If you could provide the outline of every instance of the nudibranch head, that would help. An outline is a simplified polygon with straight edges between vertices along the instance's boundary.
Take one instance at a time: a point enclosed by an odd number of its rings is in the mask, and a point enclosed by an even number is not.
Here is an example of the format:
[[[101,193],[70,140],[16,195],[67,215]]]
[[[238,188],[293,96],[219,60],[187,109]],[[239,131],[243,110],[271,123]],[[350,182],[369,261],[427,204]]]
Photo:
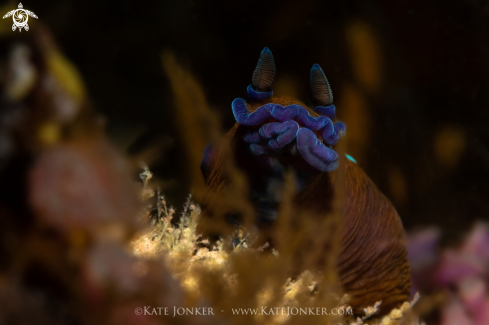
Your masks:
[[[333,95],[325,74],[317,63],[311,68],[311,86],[315,100],[320,105],[311,109],[296,100],[284,98],[274,98],[271,88],[276,69],[272,53],[268,48],[263,48],[257,66],[253,74],[252,83],[247,89],[250,102],[238,97],[232,103],[233,114],[236,120],[240,125],[247,128],[244,139],[249,145],[250,151],[255,155],[284,155],[284,149],[288,147],[290,152],[299,152],[302,158],[312,167],[321,172],[327,172],[337,169],[339,160],[337,153],[332,148],[345,133],[346,127],[344,123],[336,120],[333,102]]]

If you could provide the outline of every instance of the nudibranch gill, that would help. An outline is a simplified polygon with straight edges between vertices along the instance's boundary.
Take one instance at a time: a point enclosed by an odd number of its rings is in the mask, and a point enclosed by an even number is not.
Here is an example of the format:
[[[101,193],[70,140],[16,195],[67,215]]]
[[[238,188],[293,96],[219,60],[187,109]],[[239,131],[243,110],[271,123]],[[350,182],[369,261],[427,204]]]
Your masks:
[[[235,163],[247,178],[250,201],[255,213],[258,226],[272,225],[277,218],[284,185],[285,173],[292,169],[296,181],[293,202],[296,209],[312,212],[320,217],[327,217],[332,211],[335,183],[340,175],[344,185],[340,250],[335,264],[343,290],[351,296],[350,303],[357,312],[382,300],[381,313],[386,312],[408,300],[410,295],[410,271],[405,244],[405,235],[401,220],[393,206],[351,157],[337,154],[334,147],[345,133],[346,127],[344,123],[336,120],[332,91],[324,72],[318,64],[313,65],[309,75],[314,101],[318,105],[311,109],[299,101],[288,97],[274,97],[271,87],[275,74],[275,65],[271,51],[267,47],[262,51],[252,79],[252,84],[247,88],[248,100],[237,98],[231,104],[236,123],[227,135],[231,142],[231,150]],[[218,193],[226,190],[230,182],[224,171],[225,159],[220,147],[208,147],[205,152],[201,167],[209,192]],[[220,207],[217,201],[203,198],[203,217],[199,223],[197,231],[206,235],[213,234],[212,226],[220,216],[229,224],[240,224],[241,218],[240,213]],[[324,245],[326,255],[328,245]]]

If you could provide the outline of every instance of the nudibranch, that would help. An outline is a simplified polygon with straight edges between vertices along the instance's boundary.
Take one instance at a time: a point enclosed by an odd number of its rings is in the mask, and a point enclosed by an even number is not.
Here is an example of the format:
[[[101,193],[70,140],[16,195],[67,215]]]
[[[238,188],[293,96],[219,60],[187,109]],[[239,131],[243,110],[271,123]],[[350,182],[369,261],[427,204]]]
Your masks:
[[[252,83],[247,89],[248,101],[238,97],[232,103],[232,110],[237,123],[228,133],[235,163],[247,178],[250,201],[256,214],[257,225],[272,225],[277,218],[286,171],[292,170],[295,176],[294,207],[326,217],[332,212],[335,183],[340,175],[344,185],[340,249],[336,263],[337,270],[342,287],[351,297],[350,304],[358,311],[381,300],[381,312],[386,312],[408,300],[410,295],[410,270],[407,256],[405,235],[401,220],[393,206],[351,157],[338,154],[334,147],[345,133],[346,127],[344,123],[336,120],[332,91],[324,72],[318,64],[314,64],[310,72],[310,82],[314,100],[317,105],[311,109],[299,101],[288,97],[274,97],[271,87],[275,74],[275,66],[272,52],[267,47],[262,51],[252,78]],[[230,182],[224,171],[226,158],[220,152],[223,148],[207,147],[201,166],[209,191],[225,191]],[[215,201],[203,199],[203,216],[198,227],[198,233],[209,234],[215,215],[220,214],[231,224],[241,223],[240,213],[223,211]]]

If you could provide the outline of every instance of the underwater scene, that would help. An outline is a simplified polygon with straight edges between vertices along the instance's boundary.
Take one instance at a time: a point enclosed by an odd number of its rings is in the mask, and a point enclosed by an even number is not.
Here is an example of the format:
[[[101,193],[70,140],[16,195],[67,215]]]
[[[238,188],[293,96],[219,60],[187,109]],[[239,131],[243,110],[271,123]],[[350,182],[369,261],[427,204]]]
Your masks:
[[[107,325],[321,324],[330,325],[489,325],[489,2],[476,0],[322,1],[318,0],[248,1],[42,1],[20,2],[7,0],[1,3],[0,38],[0,324]]]

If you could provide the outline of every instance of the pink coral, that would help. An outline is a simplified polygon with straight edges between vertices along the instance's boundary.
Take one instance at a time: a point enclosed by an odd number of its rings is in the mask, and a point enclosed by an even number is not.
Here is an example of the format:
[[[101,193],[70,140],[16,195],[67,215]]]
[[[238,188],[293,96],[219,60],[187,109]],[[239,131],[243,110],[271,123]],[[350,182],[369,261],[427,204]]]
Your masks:
[[[137,190],[130,180],[129,168],[126,162],[105,140],[85,140],[81,141],[56,145],[41,153],[30,173],[30,184],[29,201],[42,220],[50,225],[64,229],[77,228],[91,228],[123,220],[132,224],[139,211],[139,206]]]
[[[416,286],[423,290],[443,289],[452,292],[449,301],[442,311],[441,325],[489,325],[489,295],[487,285],[489,274],[489,226],[484,223],[477,223],[459,246],[447,249],[441,253],[437,253],[437,248],[439,236],[436,229],[422,231],[410,236],[409,251],[410,262],[412,266],[413,278]]]

